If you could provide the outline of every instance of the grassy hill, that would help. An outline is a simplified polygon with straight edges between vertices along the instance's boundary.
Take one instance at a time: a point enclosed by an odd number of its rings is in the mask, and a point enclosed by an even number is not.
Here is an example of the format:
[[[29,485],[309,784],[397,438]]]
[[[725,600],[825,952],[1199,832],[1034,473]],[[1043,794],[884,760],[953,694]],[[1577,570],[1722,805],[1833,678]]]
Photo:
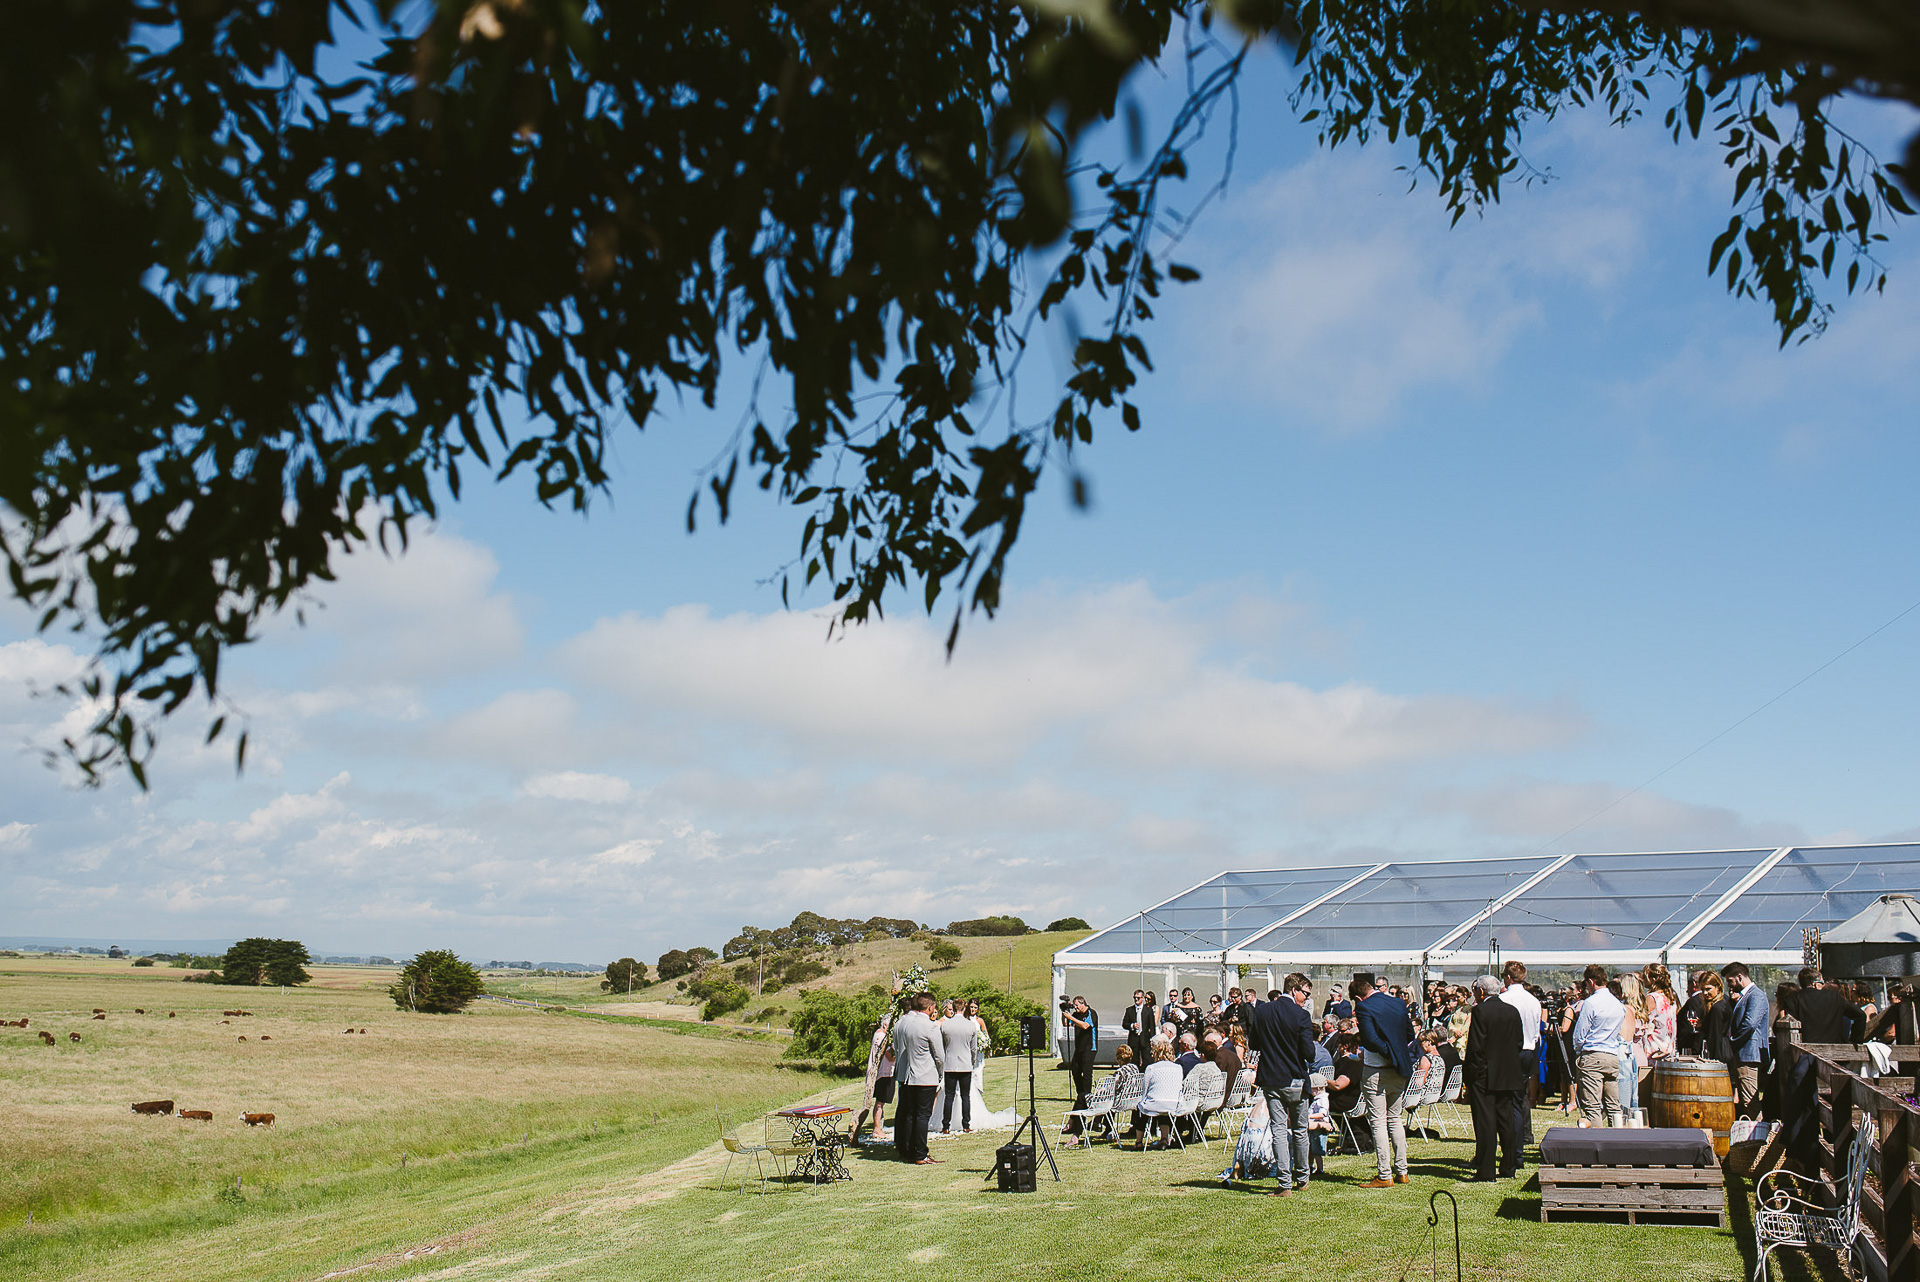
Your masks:
[[[832,968],[825,977],[755,999],[735,1018],[743,1022],[784,1026],[799,1006],[801,989],[819,989],[856,994],[875,983],[884,985],[916,963],[926,968],[931,979],[944,990],[978,978],[1044,1005],[1049,997],[1052,954],[1091,933],[1073,930],[1013,937],[945,937],[961,949],[962,959],[948,968],[937,968],[928,961],[928,945],[910,940],[887,940],[828,949],[822,958]],[[529,976],[522,978],[488,976],[489,993],[570,1006],[586,1006],[659,1018],[697,1018],[696,1006],[669,981],[634,990],[631,1001],[623,994],[602,993],[598,976],[580,979]]]

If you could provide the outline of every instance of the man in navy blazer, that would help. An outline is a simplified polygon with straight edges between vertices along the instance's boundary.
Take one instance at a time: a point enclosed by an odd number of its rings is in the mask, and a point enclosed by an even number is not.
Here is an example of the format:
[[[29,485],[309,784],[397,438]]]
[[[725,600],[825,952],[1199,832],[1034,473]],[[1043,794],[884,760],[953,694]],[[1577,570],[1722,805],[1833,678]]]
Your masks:
[[[1359,1186],[1365,1188],[1384,1188],[1409,1181],[1407,1148],[1402,1099],[1412,1071],[1414,1030],[1405,1003],[1373,987],[1369,978],[1357,977],[1348,987],[1356,1006],[1363,1065],[1363,1091],[1375,1146],[1377,1178]]]
[[[1308,1119],[1312,1096],[1307,1082],[1313,1065],[1313,1028],[1306,1006],[1311,1000],[1312,982],[1302,973],[1287,974],[1280,994],[1273,1000],[1255,1003],[1249,997],[1237,1008],[1251,1048],[1260,1054],[1255,1084],[1267,1098],[1276,1160],[1277,1195],[1285,1196],[1308,1185],[1310,1166]]]

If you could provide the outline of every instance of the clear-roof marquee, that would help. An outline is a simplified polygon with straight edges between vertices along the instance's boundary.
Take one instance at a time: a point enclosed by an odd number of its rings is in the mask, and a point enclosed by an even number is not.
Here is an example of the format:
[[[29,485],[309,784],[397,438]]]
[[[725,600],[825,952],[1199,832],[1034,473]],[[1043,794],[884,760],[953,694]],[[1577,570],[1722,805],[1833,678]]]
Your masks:
[[[1884,894],[1920,889],[1920,843],[1681,852],[1588,854],[1456,861],[1402,862],[1224,873],[1059,952],[1055,964],[1073,967],[1205,964],[1441,964],[1486,955],[1492,942],[1505,955],[1543,964],[1742,961],[1790,965],[1800,958],[1804,928],[1832,929]]]

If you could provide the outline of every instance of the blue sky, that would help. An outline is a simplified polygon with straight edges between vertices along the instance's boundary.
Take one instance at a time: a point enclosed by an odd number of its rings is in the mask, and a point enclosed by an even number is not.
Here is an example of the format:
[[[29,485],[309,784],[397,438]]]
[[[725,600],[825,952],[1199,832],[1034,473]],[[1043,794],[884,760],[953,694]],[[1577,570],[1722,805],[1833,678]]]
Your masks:
[[[830,644],[819,601],[785,612],[765,580],[793,551],[798,520],[761,502],[686,537],[685,497],[740,410],[741,380],[716,413],[675,411],[619,444],[615,494],[587,519],[540,512],[521,483],[476,487],[404,561],[355,557],[303,631],[283,622],[230,666],[231,693],[253,724],[255,760],[242,778],[184,722],[174,727],[145,798],[122,780],[82,792],[23,748],[0,767],[0,934],[197,938],[264,932],[346,951],[450,946],[479,957],[645,958],[811,910],[944,921],[992,912],[1113,919],[1226,867],[1386,852],[1415,858],[1912,837],[1920,832],[1916,611],[1598,820],[1602,808],[1920,600],[1913,377],[1920,345],[1920,260],[1910,228],[1895,232],[1886,295],[1843,302],[1825,337],[1781,352],[1762,306],[1729,298],[1705,273],[1706,245],[1725,222],[1728,178],[1712,149],[1575,114],[1534,134],[1527,157],[1556,176],[1453,228],[1429,189],[1411,191],[1386,147],[1324,152],[1287,116],[1272,65],[1249,95],[1232,186],[1177,254],[1205,276],[1171,293],[1147,335],[1159,370],[1140,397],[1147,430],[1105,432],[1082,457],[1096,501],[1087,515],[1047,491],[1023,536],[1003,617],[970,620],[951,666],[939,654],[945,620],[899,616]],[[45,743],[80,713],[24,691],[72,670],[81,655],[0,607],[0,733],[9,744]],[[1913,112],[1870,106],[1854,122],[1882,144],[1912,131]]]

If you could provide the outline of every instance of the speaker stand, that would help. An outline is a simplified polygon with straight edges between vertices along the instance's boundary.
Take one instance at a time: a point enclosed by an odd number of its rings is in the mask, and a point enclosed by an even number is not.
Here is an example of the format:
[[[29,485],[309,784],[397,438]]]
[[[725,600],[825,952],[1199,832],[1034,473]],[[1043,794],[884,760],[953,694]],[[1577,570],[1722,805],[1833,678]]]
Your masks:
[[[1045,1158],[1050,1171],[1056,1182],[1061,1182],[1059,1172],[1052,1152],[1037,1114],[1035,1074],[1035,1052],[1030,1048],[1027,1053],[1029,1084],[1029,1110],[1009,1143],[1018,1143],[1022,1135],[1031,1128],[1034,1145]]]

